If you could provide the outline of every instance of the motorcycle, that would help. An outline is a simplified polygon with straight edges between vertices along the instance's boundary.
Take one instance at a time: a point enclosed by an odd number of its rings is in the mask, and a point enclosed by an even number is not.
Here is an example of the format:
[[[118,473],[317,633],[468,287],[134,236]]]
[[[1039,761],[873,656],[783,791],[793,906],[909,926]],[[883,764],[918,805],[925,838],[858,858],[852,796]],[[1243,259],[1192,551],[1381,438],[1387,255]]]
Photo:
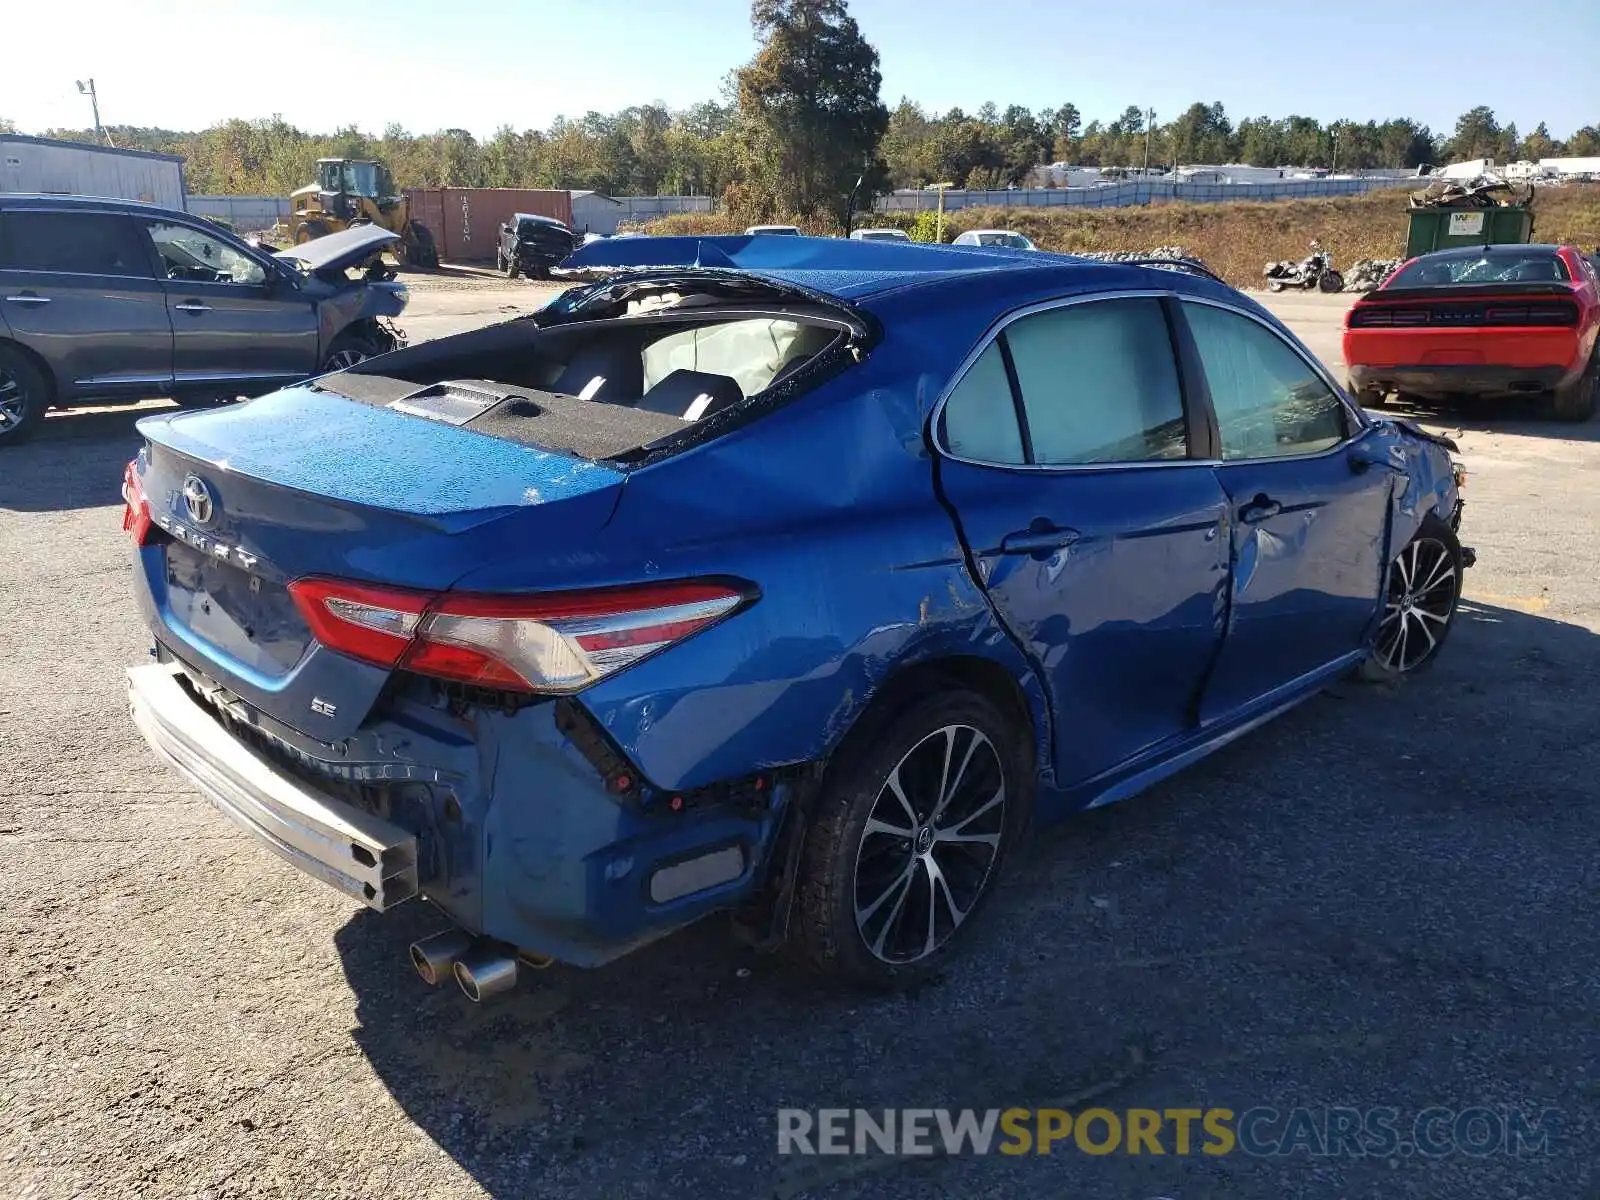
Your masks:
[[[1333,293],[1342,291],[1344,286],[1343,276],[1332,267],[1332,255],[1313,242],[1312,252],[1307,258],[1297,263],[1282,261],[1268,264],[1263,272],[1270,291],[1277,293],[1289,287]]]

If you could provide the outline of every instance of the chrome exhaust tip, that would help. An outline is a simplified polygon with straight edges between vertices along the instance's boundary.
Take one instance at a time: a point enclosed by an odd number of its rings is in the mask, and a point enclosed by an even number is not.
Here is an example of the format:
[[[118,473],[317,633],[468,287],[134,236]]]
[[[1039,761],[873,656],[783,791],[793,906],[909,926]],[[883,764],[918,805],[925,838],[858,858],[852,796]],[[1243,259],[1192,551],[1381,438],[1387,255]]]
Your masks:
[[[512,991],[516,986],[518,977],[518,963],[516,957],[492,948],[480,946],[453,962],[453,973],[464,994],[475,1003]]]
[[[413,943],[409,949],[411,962],[423,980],[431,986],[439,984],[451,976],[453,967],[457,960],[471,951],[473,944],[473,938],[462,929],[451,929]]]

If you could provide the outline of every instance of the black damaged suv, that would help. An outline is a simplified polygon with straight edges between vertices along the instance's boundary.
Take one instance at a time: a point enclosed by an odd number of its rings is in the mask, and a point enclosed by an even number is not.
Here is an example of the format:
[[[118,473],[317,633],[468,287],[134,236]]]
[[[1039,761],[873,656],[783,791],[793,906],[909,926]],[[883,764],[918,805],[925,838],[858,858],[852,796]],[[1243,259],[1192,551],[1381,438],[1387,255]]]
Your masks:
[[[568,226],[555,218],[518,213],[510,221],[501,225],[497,253],[497,267],[512,279],[524,274],[531,278],[548,278],[550,269],[568,257],[576,247],[578,240]]]

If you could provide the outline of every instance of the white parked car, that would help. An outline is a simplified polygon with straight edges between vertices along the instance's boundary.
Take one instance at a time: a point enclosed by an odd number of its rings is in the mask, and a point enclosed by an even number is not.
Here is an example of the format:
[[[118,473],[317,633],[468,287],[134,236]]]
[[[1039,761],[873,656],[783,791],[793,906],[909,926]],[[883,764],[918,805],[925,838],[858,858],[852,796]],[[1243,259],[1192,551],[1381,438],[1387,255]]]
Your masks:
[[[895,228],[872,228],[870,229],[858,229],[851,232],[849,236],[850,240],[910,242],[911,238],[905,231]]]
[[[1027,250],[1037,250],[1035,244],[1025,236],[1012,231],[991,229],[992,230],[972,230],[964,232],[954,239],[953,245],[972,246],[997,247]]]
[[[799,236],[801,231],[795,225],[758,225],[749,227],[744,231],[746,236],[761,235],[776,235]]]

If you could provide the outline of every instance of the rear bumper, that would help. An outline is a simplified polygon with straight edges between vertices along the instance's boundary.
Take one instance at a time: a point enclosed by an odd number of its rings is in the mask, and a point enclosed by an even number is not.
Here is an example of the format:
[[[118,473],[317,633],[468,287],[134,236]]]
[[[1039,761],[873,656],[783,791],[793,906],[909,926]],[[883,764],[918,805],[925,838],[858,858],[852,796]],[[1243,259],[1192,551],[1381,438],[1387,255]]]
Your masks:
[[[401,827],[312,789],[285,775],[229,734],[179,683],[177,667],[160,663],[128,671],[130,716],[147,742],[165,758],[223,814],[267,848],[323,882],[381,912],[418,892],[417,839]]]
[[[1525,367],[1477,364],[1441,364],[1435,365],[1383,366],[1350,365],[1348,372],[1350,382],[1357,391],[1395,391],[1426,396],[1437,396],[1457,394],[1488,396],[1536,394],[1551,390],[1577,377],[1574,370],[1564,366]]]
[[[128,671],[131,716],[146,740],[223,813],[268,849],[350,897],[380,911],[420,893],[466,930],[529,952],[582,966],[598,966],[718,909],[734,906],[758,886],[792,789],[779,781],[760,807],[716,805],[644,814],[618,801],[577,746],[558,728],[551,703],[537,704],[513,713],[479,709],[461,718],[396,700],[390,718],[373,720],[335,746],[311,741],[238,702],[248,741],[186,688],[182,664],[165,662]],[[374,805],[386,820],[356,801],[379,794],[387,798]]]

